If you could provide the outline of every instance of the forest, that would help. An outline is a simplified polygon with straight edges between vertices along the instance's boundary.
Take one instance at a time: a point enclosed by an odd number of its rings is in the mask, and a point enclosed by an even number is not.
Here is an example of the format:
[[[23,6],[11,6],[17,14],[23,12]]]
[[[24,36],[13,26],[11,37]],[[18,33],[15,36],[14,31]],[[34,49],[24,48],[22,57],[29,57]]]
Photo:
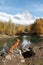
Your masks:
[[[12,23],[10,19],[9,22],[4,21],[6,22],[4,22],[0,21],[0,34],[11,35],[13,35],[25,33],[32,34],[33,36],[33,34],[37,35],[35,34],[39,35],[43,35],[43,19],[39,18],[41,19],[36,19],[34,23],[35,24],[27,25],[28,26],[23,25],[19,25],[15,24],[13,22]]]

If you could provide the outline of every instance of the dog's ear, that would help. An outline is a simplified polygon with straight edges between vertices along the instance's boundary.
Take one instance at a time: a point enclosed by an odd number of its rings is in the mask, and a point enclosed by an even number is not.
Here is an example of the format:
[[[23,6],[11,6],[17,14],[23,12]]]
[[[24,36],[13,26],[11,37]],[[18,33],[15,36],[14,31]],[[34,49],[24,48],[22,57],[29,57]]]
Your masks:
[[[20,41],[20,39],[16,39],[16,41]]]

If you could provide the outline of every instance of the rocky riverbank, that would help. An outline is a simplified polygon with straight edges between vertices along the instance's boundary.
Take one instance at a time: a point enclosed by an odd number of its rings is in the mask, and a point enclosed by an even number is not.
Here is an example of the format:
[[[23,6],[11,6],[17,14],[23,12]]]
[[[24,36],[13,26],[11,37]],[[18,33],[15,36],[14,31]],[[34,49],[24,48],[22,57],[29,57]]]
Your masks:
[[[14,54],[8,53],[6,55],[6,53],[2,56],[0,56],[0,65],[43,65],[43,43],[40,42],[39,44],[35,45],[32,47],[34,52],[35,52],[35,55],[30,57],[24,58],[22,54],[21,56],[19,53],[17,53],[14,52]]]

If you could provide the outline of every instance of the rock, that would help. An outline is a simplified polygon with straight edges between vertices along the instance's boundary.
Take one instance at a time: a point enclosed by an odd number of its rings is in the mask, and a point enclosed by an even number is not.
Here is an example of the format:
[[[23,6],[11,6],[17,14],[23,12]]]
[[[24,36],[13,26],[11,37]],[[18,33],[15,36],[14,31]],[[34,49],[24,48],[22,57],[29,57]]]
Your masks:
[[[21,49],[23,57],[26,58],[27,58],[31,57],[35,55],[35,53],[31,47],[27,48],[25,48],[25,47]]]
[[[22,58],[21,63],[25,62],[24,58],[23,60]]]
[[[43,47],[39,47],[40,51],[41,49],[42,51]]]
[[[26,65],[24,57],[23,58],[22,54],[19,53],[22,52],[18,49],[17,49],[13,51],[15,52],[13,53],[8,53],[3,57],[4,56],[0,56],[2,57],[2,61],[0,61],[4,64],[2,65]],[[0,65],[1,65],[1,64],[0,63]]]
[[[21,55],[21,50],[19,49],[15,49],[14,48],[13,53],[19,55],[17,54]]]
[[[6,59],[9,60],[11,60],[11,56],[10,55],[6,55]]]

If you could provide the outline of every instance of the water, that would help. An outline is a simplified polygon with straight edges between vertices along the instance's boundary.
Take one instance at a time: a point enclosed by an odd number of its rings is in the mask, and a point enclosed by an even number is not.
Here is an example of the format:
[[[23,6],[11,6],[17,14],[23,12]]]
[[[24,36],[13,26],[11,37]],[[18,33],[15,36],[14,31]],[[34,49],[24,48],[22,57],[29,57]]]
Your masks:
[[[23,47],[27,47],[31,45],[31,41],[29,40],[27,40],[27,36],[23,36],[23,43],[22,41]],[[30,37],[29,36],[29,38],[30,38]]]
[[[20,46],[22,44],[23,47],[27,47],[31,45],[32,44],[36,44],[41,41],[43,40],[43,38],[41,38],[37,36],[15,36],[14,38],[4,39],[0,40],[0,50],[2,50],[4,46],[5,44],[6,46],[6,42],[8,46],[11,46],[16,39],[19,38],[20,40]]]

